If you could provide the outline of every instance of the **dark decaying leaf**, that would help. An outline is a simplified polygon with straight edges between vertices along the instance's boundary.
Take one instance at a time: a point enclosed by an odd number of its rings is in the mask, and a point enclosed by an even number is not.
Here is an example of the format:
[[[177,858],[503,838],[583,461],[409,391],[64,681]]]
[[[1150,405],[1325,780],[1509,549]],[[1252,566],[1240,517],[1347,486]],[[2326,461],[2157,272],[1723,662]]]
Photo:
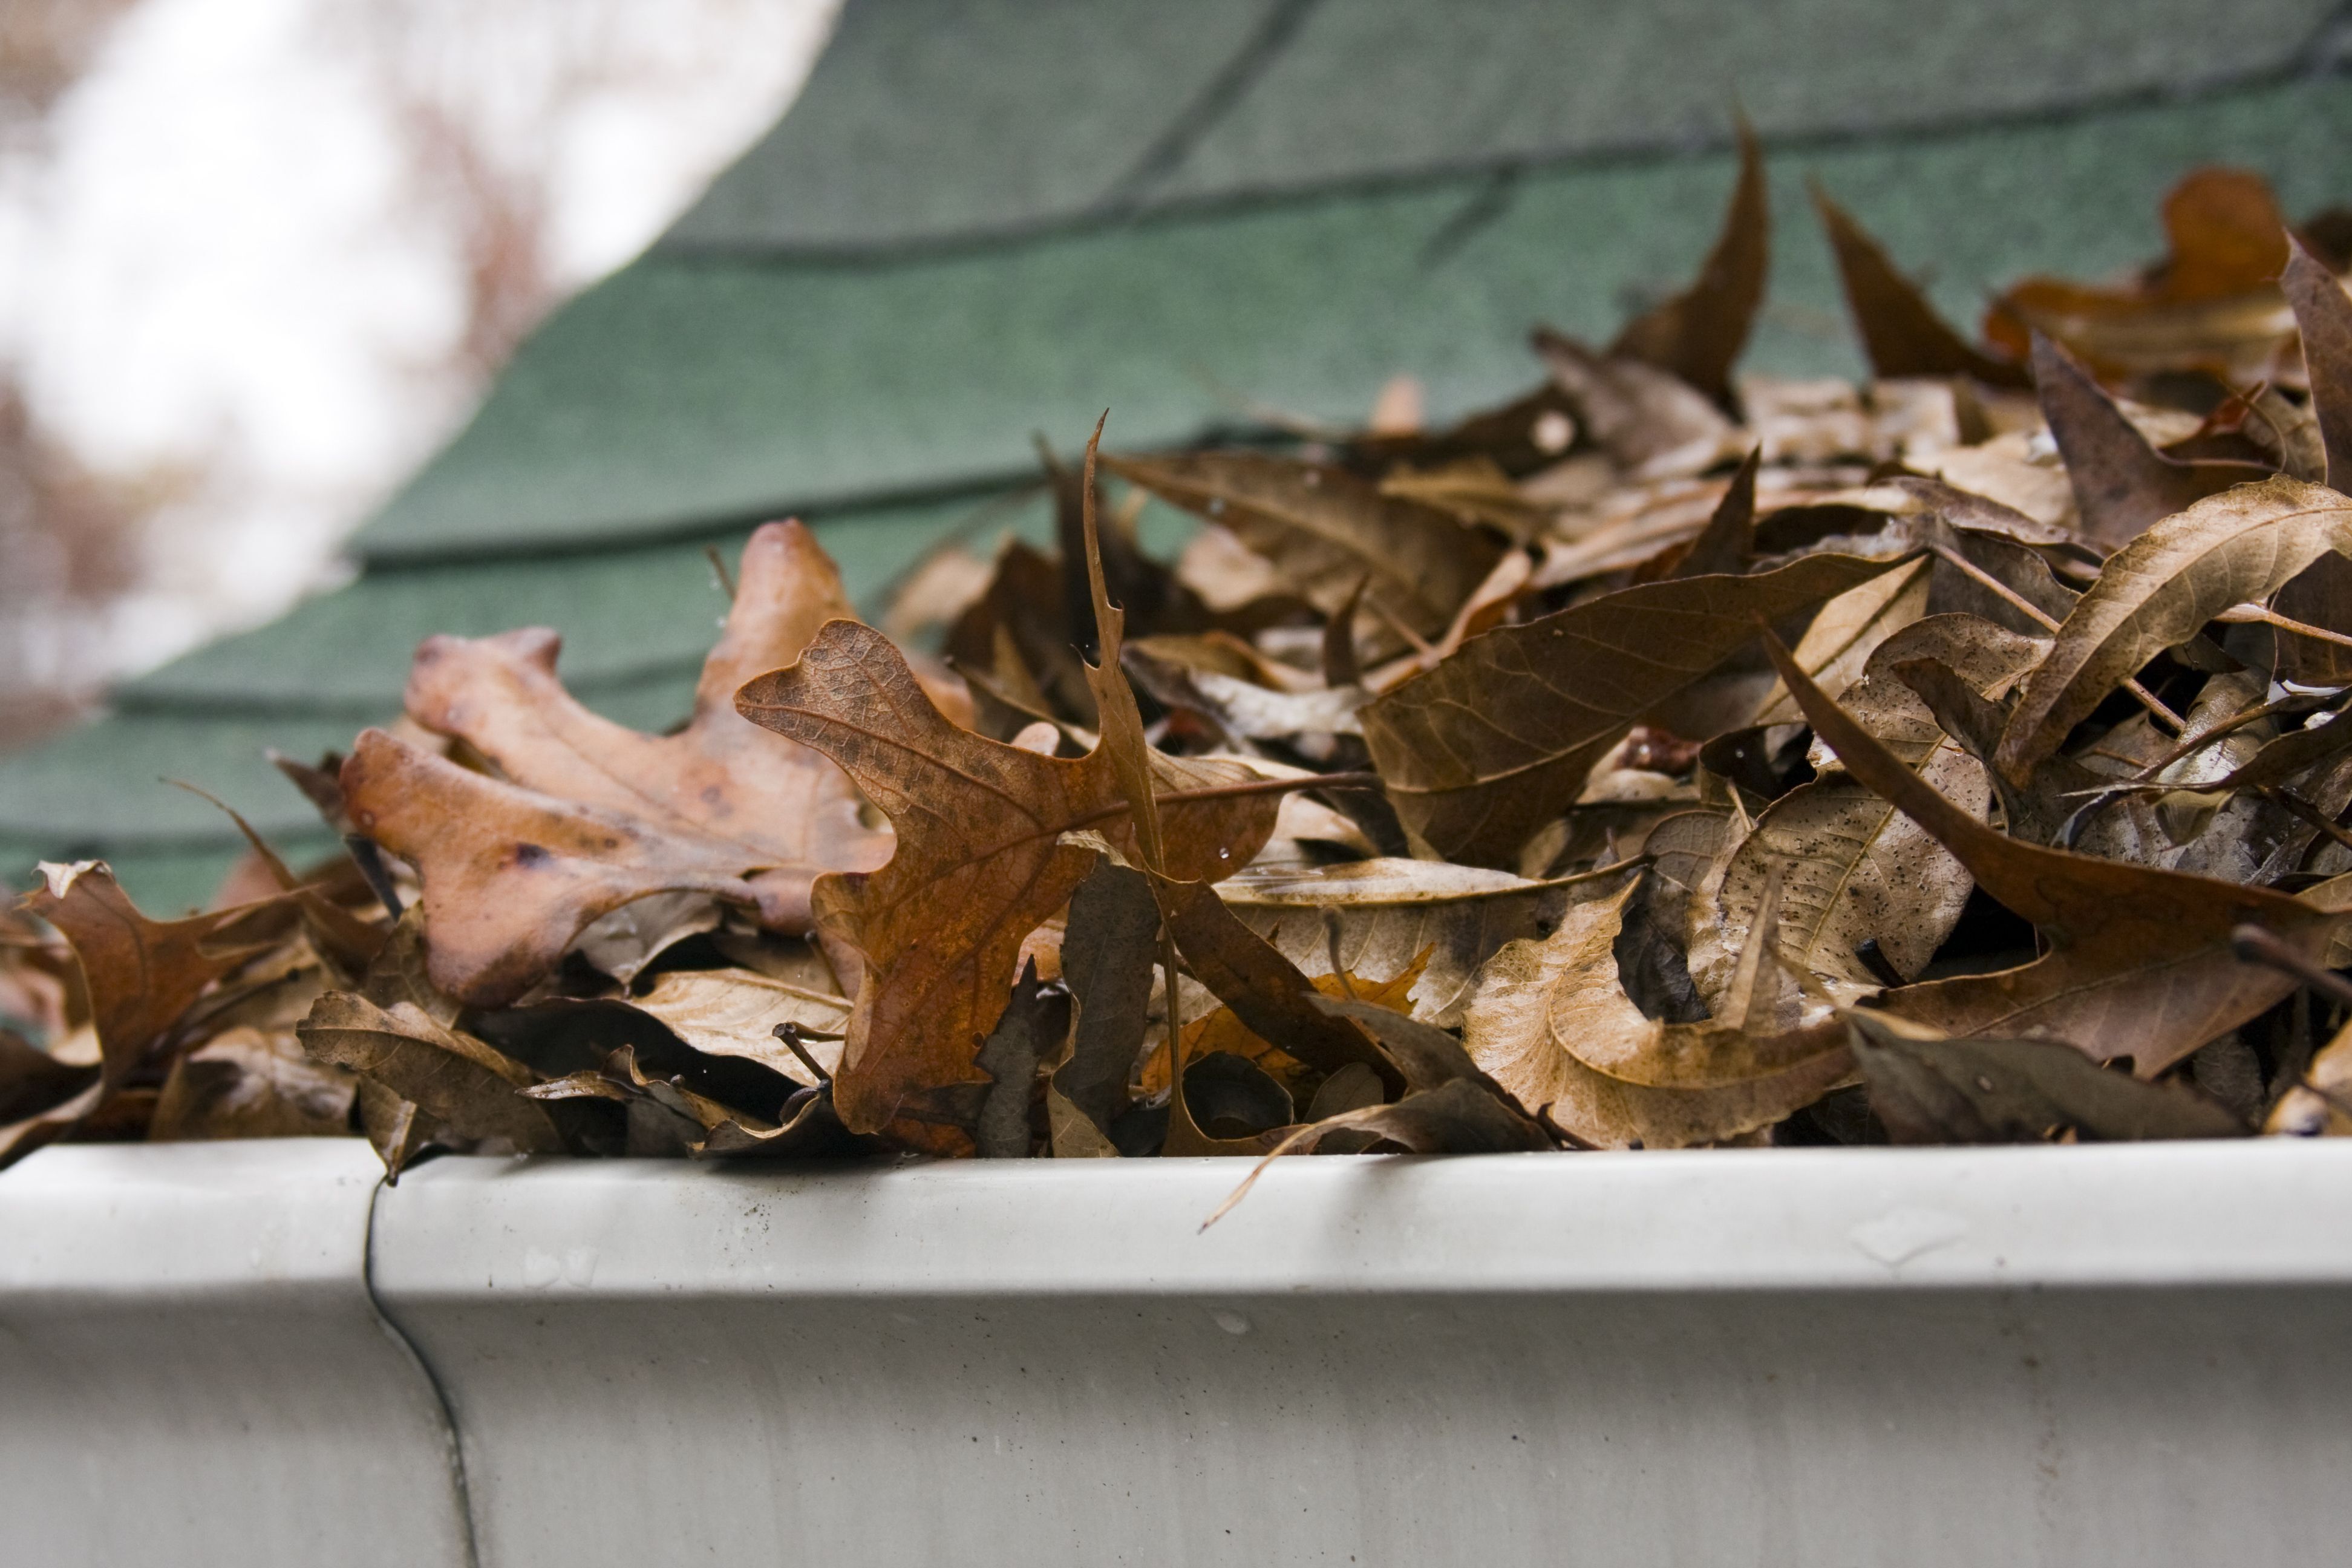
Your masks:
[[[1760,469],[1761,446],[1752,448],[1735,474],[1727,491],[1706,525],[1675,565],[1673,575],[1682,577],[1740,574],[1748,569],[1754,552],[1756,537],[1756,481]]]
[[[1071,1053],[1053,1076],[1053,1089],[1105,1135],[1129,1105],[1129,1082],[1143,1044],[1160,931],[1160,914],[1144,874],[1104,858],[1073,894],[1067,931],[1062,948],[1063,980],[1076,1006]]]
[[[2232,1112],[2183,1084],[2144,1082],[2098,1065],[2075,1047],[2052,1039],[1916,1038],[1863,1011],[1849,1016],[1853,1058],[1869,1092],[1872,1108],[1897,1143],[1992,1143],[2042,1141],[2062,1131],[2097,1142],[2243,1136],[2250,1131]]]
[[[2052,951],[2021,968],[1925,983],[1887,992],[1882,1005],[1890,1012],[1948,1035],[2047,1036],[2077,1040],[2104,1058],[2130,1056],[2141,1077],[2153,1077],[2203,1043],[2263,1011],[2294,987],[2274,972],[2239,963],[2230,947],[2232,928],[2255,923],[2315,958],[2324,953],[2336,917],[2273,890],[2045,847],[2006,836],[1937,794],[1805,678],[1775,638],[1766,644],[1821,740],[1857,780],[1899,808],[1950,851],[1989,895],[2036,927]]]
[[[982,1100],[972,1132],[977,1154],[983,1158],[1021,1158],[1029,1155],[1032,1140],[1030,1110],[1039,1064],[1058,1050],[1068,1032],[1070,1018],[1069,994],[1059,986],[1040,984],[1033,958],[1014,985],[1004,1010],[976,1055],[977,1066],[992,1079]]]
[[[1938,316],[1916,286],[1899,272],[1882,248],[1817,184],[1811,195],[1832,244],[1847,304],[1874,374],[1881,377],[1965,375],[1992,386],[2026,387],[2032,383],[2024,369],[2014,362],[1995,358],[1968,343]]]
[[[2105,549],[2120,548],[2158,521],[2237,484],[2260,481],[2270,470],[2253,464],[2218,460],[2183,461],[2157,451],[2064,349],[2038,332],[2033,336],[2032,366],[2040,404],[2065,462],[2084,534]]]
[[[1439,633],[1502,554],[1502,545],[1435,508],[1390,496],[1339,468],[1249,453],[1202,453],[1157,458],[1104,458],[1105,468],[1170,502],[1230,530],[1251,548],[1276,563],[1298,592],[1327,614],[1336,612],[1364,583],[1367,604],[1423,636]]]
[[[2294,243],[2281,281],[2299,329],[2311,390],[2311,412],[2315,417],[2324,444],[2326,483],[2340,491],[2352,485],[2352,303],[2338,278],[2299,243]]]
[[[543,1109],[516,1093],[533,1080],[529,1069],[469,1036],[436,1024],[412,1003],[399,1003],[387,1010],[354,994],[331,992],[319,999],[298,1030],[304,1047],[314,1059],[341,1067],[373,1079],[469,1138],[505,1141],[517,1152],[558,1152],[564,1142]]]
[[[1761,146],[1744,117],[1738,121],[1739,171],[1721,231],[1693,284],[1629,322],[1609,347],[1611,355],[1636,359],[1671,373],[1720,403],[1730,396],[1730,372],[1745,346],[1765,289],[1770,249],[1769,204]]]
[[[1637,585],[1473,639],[1450,659],[1385,694],[1362,710],[1365,734],[1391,800],[1407,826],[1445,857],[1485,865],[1511,866],[1523,841],[1577,798],[1591,767],[1649,711],[1754,640],[1757,616],[1773,619],[1804,611],[1888,569],[1890,563],[1822,552],[1750,576],[1704,576]]]

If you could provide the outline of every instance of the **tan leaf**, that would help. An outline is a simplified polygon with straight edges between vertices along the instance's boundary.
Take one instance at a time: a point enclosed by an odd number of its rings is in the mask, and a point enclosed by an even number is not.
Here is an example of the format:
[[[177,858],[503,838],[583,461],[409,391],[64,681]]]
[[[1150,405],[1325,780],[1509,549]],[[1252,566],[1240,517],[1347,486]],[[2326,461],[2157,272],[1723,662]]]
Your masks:
[[[1934,562],[1923,558],[1860,584],[1830,600],[1814,618],[1792,652],[1797,661],[1827,691],[1837,696],[1860,679],[1872,655],[1889,637],[1927,616]],[[1759,726],[1798,721],[1801,716],[1784,687],[1777,682],[1751,721]]]
[[[1338,920],[1339,962],[1360,984],[1384,984],[1410,971],[1416,976],[1406,999],[1394,1003],[1425,1024],[1457,1026],[1477,967],[1507,942],[1537,935],[1555,923],[1565,906],[1592,884],[1579,878],[1536,881],[1500,871],[1426,860],[1375,858],[1318,868],[1247,869],[1220,885],[1219,893],[1239,918],[1311,978],[1332,973],[1327,919]]]
[[[2034,763],[2056,751],[2070,731],[2159,651],[2187,642],[2216,616],[2237,604],[2265,599],[2327,551],[2352,555],[2352,501],[2332,490],[2280,476],[2214,496],[2153,525],[2113,556],[2063,624],[2051,654],[2025,681],[2001,739],[1998,763],[2013,782],[2023,783]]]
[[[433,984],[472,1005],[494,1006],[509,1004],[551,971],[590,925],[635,900],[674,892],[700,892],[748,908],[761,905],[763,864],[740,844],[688,829],[667,830],[622,813],[583,805],[488,778],[403,742],[380,729],[362,733],[341,774],[360,828],[417,868]],[[804,897],[805,871],[789,872],[788,902]]]
[[[1775,952],[1785,964],[1820,980],[1829,995],[1847,1002],[1887,984],[1876,968],[1858,955],[1863,942],[1874,942],[1883,963],[1908,980],[1924,969],[1957,922],[1974,883],[1963,867],[1922,827],[1842,769],[1826,752],[1815,763],[1821,775],[1774,800],[1729,855],[1690,912],[1689,967],[1702,994],[1719,1006],[1772,874],[1783,878]],[[1905,765],[1979,820],[1990,809],[1992,784],[1981,763],[1940,730],[1924,702],[1898,676],[1909,661],[1928,657],[1956,659],[1979,697],[1999,698],[2042,657],[2047,647],[1969,616],[1922,619],[1886,637],[1848,698],[1849,710]]]
[[[670,970],[658,976],[649,990],[631,1000],[636,1008],[656,1017],[688,1045],[709,1055],[750,1058],[804,1086],[817,1087],[821,1079],[772,1033],[777,1026],[789,1021],[820,1032],[839,1032],[851,1006],[845,998],[829,1002],[814,998],[807,988],[738,968],[719,970]],[[809,1038],[805,1047],[828,1072],[837,1070],[841,1047],[837,1042]]]
[[[734,710],[734,691],[752,677],[791,664],[825,620],[856,618],[836,571],[803,524],[782,521],[757,530],[744,548],[736,595],[723,633],[704,664],[689,723],[676,735],[648,736],[602,719],[570,696],[554,674],[560,637],[541,628],[479,639],[432,637],[417,650],[404,700],[409,714],[430,730],[465,739],[522,788],[635,819],[651,829],[705,837],[733,844],[741,864],[766,868],[758,879],[762,918],[779,930],[805,929],[807,886],[821,871],[870,869],[888,858],[889,834],[861,824],[856,793],[841,771],[822,755],[750,723]]]
[[[1759,1037],[1725,1024],[1671,1025],[1645,1017],[1622,991],[1612,950],[1633,887],[1612,897],[1573,906],[1558,930],[1540,942],[1517,941],[1503,948],[1482,970],[1465,1017],[1465,1045],[1475,1064],[1524,1105],[1546,1109],[1556,1124],[1588,1142],[1608,1147],[1672,1148],[1729,1139],[1779,1121],[1835,1087],[1852,1069],[1842,1037],[1833,1026]]]

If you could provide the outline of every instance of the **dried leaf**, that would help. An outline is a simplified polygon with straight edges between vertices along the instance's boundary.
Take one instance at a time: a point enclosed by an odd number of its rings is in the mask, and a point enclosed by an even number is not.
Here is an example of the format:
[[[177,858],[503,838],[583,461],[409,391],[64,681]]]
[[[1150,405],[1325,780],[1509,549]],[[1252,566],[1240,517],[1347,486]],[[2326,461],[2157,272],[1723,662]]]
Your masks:
[[[1817,184],[1811,187],[1812,199],[1832,244],[1848,307],[1874,374],[1881,378],[1966,375],[1991,386],[2026,387],[2032,384],[2023,368],[2011,361],[1996,359],[1965,342],[1937,314],[1918,289],[1896,269],[1883,249]]]
[[[2263,1126],[2265,1132],[2294,1136],[2352,1136],[2352,1022],[2348,1022],[2330,1041],[2315,1054],[2301,1077],[2280,1096]],[[2339,963],[2346,955],[2332,952],[2327,956],[2331,966]]]
[[[1868,1089],[1872,1108],[1897,1143],[1996,1143],[2042,1141],[2063,1130],[2096,1142],[2244,1136],[2249,1130],[2230,1110],[2182,1084],[2144,1082],[2099,1066],[2077,1048],[2060,1040],[1918,1037],[1864,1011],[1848,1015],[1853,1059]]]
[[[1532,880],[1506,872],[1425,860],[1374,858],[1312,868],[1249,868],[1220,885],[1219,893],[1236,915],[1311,979],[1332,973],[1327,920],[1337,920],[1339,961],[1356,980],[1385,983],[1412,968],[1412,1016],[1440,1026],[1456,1026],[1478,966],[1505,943],[1548,931],[1586,882],[1580,878]]]
[[[1673,566],[1672,576],[1684,577],[1741,574],[1749,568],[1756,540],[1756,488],[1762,451],[1760,445],[1749,451],[1704,528]]]
[[[782,931],[806,930],[809,885],[823,871],[871,869],[888,857],[890,835],[862,825],[856,793],[839,769],[821,755],[748,722],[734,710],[734,691],[751,677],[791,664],[824,621],[855,617],[835,570],[804,526],[786,521],[760,528],[743,548],[740,583],[722,636],[705,662],[688,725],[675,735],[646,736],[600,718],[572,699],[554,675],[560,637],[541,628],[480,639],[430,637],[418,648],[404,700],[409,715],[430,729],[467,740],[521,788],[620,816],[653,831],[732,844],[737,865],[759,869],[750,878],[765,923]],[[365,805],[345,779],[354,806]],[[400,844],[386,846],[414,860]]]
[[[175,1062],[157,1103],[149,1131],[151,1141],[330,1136],[347,1135],[358,1082],[351,1073],[310,1060],[291,1036],[274,1036],[242,1026],[226,1030]]]
[[[1674,374],[1633,358],[1597,354],[1580,343],[1547,329],[1538,329],[1533,341],[1555,380],[1577,405],[1588,433],[1619,468],[1634,479],[1695,474],[1745,453],[1748,443],[1706,395]]]
[[[640,899],[690,890],[751,908],[761,899],[752,880],[763,869],[740,844],[700,834],[665,830],[634,817],[530,792],[484,777],[373,729],[362,732],[343,769],[342,780],[362,828],[418,868],[434,984],[476,1006],[509,1004],[554,970],[565,952],[596,921]]]
[[[2259,175],[2244,170],[2205,168],[2192,171],[2175,185],[2162,206],[2170,255],[2135,281],[2119,287],[2083,284],[2050,278],[2029,278],[2008,289],[1988,308],[1985,330],[1990,342],[2022,357],[2034,330],[2064,343],[2105,377],[2199,370],[2237,384],[2258,378],[2294,324],[2274,284],[2286,259],[2286,226],[2270,189]]]
[[[1856,585],[1826,603],[1792,651],[1797,661],[1826,691],[1838,695],[1860,679],[1874,652],[1888,639],[1928,614],[1936,561],[1922,558]],[[1777,683],[1751,721],[1759,727],[1796,721],[1800,716],[1783,687]]]
[[[1834,1087],[1852,1070],[1841,1035],[1834,1026],[1814,1026],[1788,1034],[1755,1036],[1731,1024],[1669,1024],[1645,1017],[1623,992],[1613,952],[1632,886],[1613,897],[1573,906],[1557,931],[1542,941],[1511,942],[1484,967],[1465,1016],[1464,1042],[1474,1062],[1524,1105],[1545,1109],[1556,1123],[1587,1142],[1606,1147],[1679,1147],[1732,1138],[1780,1120]]]
[[[94,1085],[97,1067],[68,1062],[30,1044],[14,1031],[0,1026],[0,1131],[40,1115]]]
[[[645,994],[634,999],[634,1007],[658,1020],[686,1045],[707,1055],[742,1058],[805,1087],[817,1087],[820,1081],[793,1051],[779,1042],[772,1031],[786,1021],[821,1032],[838,1032],[851,1007],[847,999],[819,1000],[806,988],[740,969],[675,970],[663,973]],[[806,1047],[826,1071],[837,1070],[839,1044],[816,1038]]]
[[[1474,1079],[1462,1079],[1407,1097],[1397,1103],[1349,1111],[1297,1130],[1270,1152],[1234,1192],[1202,1223],[1203,1231],[1235,1207],[1275,1159],[1286,1154],[1310,1152],[1322,1140],[1340,1132],[1367,1132],[1413,1153],[1498,1153],[1548,1151],[1554,1146],[1538,1124],[1511,1108]]]
[[[919,1122],[928,1092],[977,1080],[972,1054],[1002,1012],[1022,940],[1065,902],[1095,863],[1089,851],[1060,843],[1063,832],[1096,826],[1117,842],[1132,833],[1108,757],[1101,747],[1077,760],[1045,758],[956,729],[928,699],[896,649],[872,629],[839,620],[823,629],[795,666],[748,683],[738,700],[748,718],[834,757],[898,829],[898,853],[881,870],[828,878],[818,884],[817,906],[824,927],[860,952],[866,964],[835,1089],[841,1118],[855,1131],[877,1131],[900,1115]],[[1192,877],[1214,877],[1240,868],[1265,840],[1276,812],[1272,795],[1255,794],[1171,803],[1166,810],[1171,862]],[[1154,752],[1150,765],[1159,793],[1217,789],[1250,782],[1236,764],[1178,760]]]
[[[1336,612],[1367,579],[1366,602],[1422,636],[1440,631],[1502,555],[1501,545],[1434,508],[1381,494],[1377,489],[1337,468],[1247,453],[1214,452],[1151,458],[1104,458],[1108,470],[1226,529],[1276,565],[1286,584],[1327,614]]]
[[[778,1127],[747,1126],[737,1121],[725,1121],[713,1128],[704,1141],[688,1151],[698,1158],[753,1156],[789,1159],[836,1158],[874,1152],[877,1147],[873,1140],[858,1135],[846,1127],[836,1111],[832,1086],[828,1085],[797,1100],[787,1120]]]
[[[316,1060],[344,1068],[372,1079],[470,1138],[504,1140],[518,1152],[560,1152],[564,1142],[544,1110],[515,1092],[533,1081],[529,1070],[470,1036],[438,1025],[412,1004],[399,1003],[387,1011],[354,994],[331,992],[320,997],[298,1030],[304,1048]]]
[[[1129,1106],[1129,1083],[1143,1043],[1160,924],[1158,909],[1144,874],[1104,858],[1073,894],[1063,952],[1063,979],[1076,1005],[1071,1056],[1055,1073],[1053,1085],[1068,1105],[1102,1135]],[[1062,1153],[1063,1135],[1055,1131],[1055,1152]]]
[[[1548,382],[1507,405],[1471,415],[1449,429],[1430,433],[1369,433],[1349,444],[1346,451],[1352,467],[1368,475],[1377,475],[1394,465],[1406,464],[1426,469],[1468,461],[1487,462],[1513,479],[1536,472],[1565,456],[1577,435],[1575,404],[1557,386]]]
[[[1748,341],[1755,314],[1763,298],[1769,260],[1769,202],[1760,144],[1743,116],[1738,123],[1740,169],[1720,233],[1695,283],[1628,323],[1610,347],[1610,356],[1636,359],[1673,374],[1718,402],[1727,402],[1730,393],[1729,373]]]
[[[2032,340],[2033,374],[2041,405],[2064,460],[2084,534],[2104,548],[2114,549],[2131,542],[2154,523],[2236,485],[2262,480],[2270,471],[2253,464],[2221,461],[2184,462],[2158,452],[2065,350],[2037,331]]]
[[[2352,555],[2352,501],[2329,489],[2279,476],[2210,498],[2154,525],[2109,559],[2096,582],[2065,618],[2050,656],[2027,678],[2000,744],[1999,765],[2013,782],[2023,783],[2034,763],[2051,754],[2106,695],[2163,649],[2186,643],[2217,615],[2237,604],[2265,599],[2326,552]]]
[[[1403,1092],[1407,1083],[1398,1067],[1354,1023],[1324,1011],[1316,986],[1287,958],[1243,923],[1209,886],[1160,879],[1154,887],[1167,927],[1195,976],[1225,1004],[1251,1033],[1311,1068],[1328,1074],[1356,1063],[1374,1071],[1391,1094]]]
[[[26,897],[23,906],[65,936],[80,965],[106,1083],[116,1087],[165,1036],[187,1007],[214,983],[267,951],[268,943],[237,940],[275,900],[168,921],[152,921],[137,909],[103,863],[84,861],[69,866],[42,863],[44,885]]]
[[[1776,639],[1766,644],[1817,733],[1857,780],[1899,808],[1950,851],[1989,895],[2033,925],[2052,945],[2049,954],[2018,969],[1927,983],[1888,992],[1881,1004],[1887,1011],[1949,1035],[2049,1036],[2077,1040],[2104,1058],[2131,1055],[2140,1077],[2152,1077],[2206,1041],[2261,1013],[2294,987],[2276,973],[2237,962],[2231,949],[2231,931],[2238,923],[2254,922],[2314,959],[2324,953],[2334,917],[2279,893],[2174,871],[2102,859],[2020,841],[1984,824],[1935,791],[1806,679]]]
[[[2285,261],[2282,285],[2299,329],[2311,391],[2310,409],[2317,423],[2326,456],[2326,481],[2339,492],[2352,483],[2352,299],[2347,296],[2342,281],[2298,242]]]
[[[1413,1091],[1432,1089],[1460,1078],[1476,1079],[1499,1094],[1502,1090],[1476,1068],[1459,1040],[1450,1033],[1376,1002],[1325,996],[1315,997],[1313,1005],[1328,1015],[1353,1020],[1382,1045],[1400,1068]],[[1379,1103],[1383,1087],[1374,1073],[1352,1064],[1333,1074],[1328,1081],[1365,1085],[1372,1093],[1370,1103]]]
[[[1822,552],[1754,576],[1704,576],[1637,585],[1474,639],[1439,667],[1392,689],[1361,710],[1365,734],[1391,799],[1407,826],[1446,857],[1483,865],[1512,865],[1524,840],[1576,799],[1591,769],[1645,714],[1753,641],[1757,614],[1773,619],[1810,608],[1888,569],[1892,563]]]
[[[973,1129],[976,1152],[982,1158],[1023,1158],[1031,1152],[1030,1109],[1040,1062],[1058,1051],[1068,1033],[1070,1019],[1069,995],[1059,986],[1040,983],[1034,962],[1025,966],[1003,1013],[976,1056],[977,1066],[992,1079],[982,1099]]]

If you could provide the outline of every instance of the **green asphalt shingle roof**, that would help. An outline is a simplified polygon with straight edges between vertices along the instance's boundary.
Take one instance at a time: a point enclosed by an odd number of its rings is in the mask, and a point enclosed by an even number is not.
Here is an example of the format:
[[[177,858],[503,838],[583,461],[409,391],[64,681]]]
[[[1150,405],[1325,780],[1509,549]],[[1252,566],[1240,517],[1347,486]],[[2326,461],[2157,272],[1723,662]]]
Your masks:
[[[799,104],[647,255],[563,308],[521,349],[471,424],[356,536],[357,582],[124,686],[109,716],[0,766],[0,875],[43,855],[107,853],[138,894],[162,905],[197,900],[236,847],[218,814],[156,776],[188,777],[289,837],[312,830],[306,805],[258,758],[261,745],[312,752],[395,710],[409,649],[424,634],[550,624],[567,635],[562,668],[585,700],[625,721],[658,729],[681,711],[720,605],[701,552],[769,514],[804,509],[866,602],[919,549],[1032,471],[1032,431],[1072,442],[1107,405],[1118,445],[1173,444],[1238,418],[1236,395],[1325,419],[1357,418],[1376,384],[1399,370],[1421,376],[1440,417],[1518,392],[1535,377],[1523,337],[1536,319],[1594,338],[1696,268],[1731,180],[1727,100],[1734,89],[1769,144],[1776,228],[1772,298],[1747,365],[1791,374],[1858,370],[1801,182],[1818,176],[1966,321],[1992,288],[2027,270],[2112,273],[2160,250],[2157,200],[2187,165],[2221,160],[2263,170],[2294,213],[2352,198],[2352,80],[2338,75],[2322,0],[2245,0],[2221,24],[2204,3],[1978,0],[1926,9],[1868,0],[1663,0],[1642,7],[1487,0],[1433,8],[1408,0],[1215,0],[1186,7],[1066,0],[854,0]]]

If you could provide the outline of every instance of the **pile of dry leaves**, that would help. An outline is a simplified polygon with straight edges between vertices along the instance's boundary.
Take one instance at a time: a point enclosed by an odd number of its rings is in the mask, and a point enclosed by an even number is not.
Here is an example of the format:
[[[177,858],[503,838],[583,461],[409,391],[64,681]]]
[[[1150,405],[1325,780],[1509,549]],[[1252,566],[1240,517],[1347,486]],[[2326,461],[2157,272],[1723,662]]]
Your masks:
[[[888,624],[945,657],[911,653],[856,619],[811,534],[788,522],[752,536],[688,723],[656,737],[600,720],[564,691],[546,630],[423,644],[398,724],[314,768],[281,762],[351,849],[299,874],[258,843],[215,911],[164,923],[138,912],[100,864],[53,868],[0,934],[0,1006],[42,1041],[0,1033],[0,1159],[60,1137],[210,1138],[365,1131],[394,1173],[425,1151],[807,1156],[877,1150],[1067,1157],[2183,1137],[2352,1130],[2352,221],[2326,215],[2291,232],[2253,176],[2200,170],[2167,201],[2170,255],[2121,286],[2029,280],[1993,303],[1981,348],[1948,328],[1847,216],[1819,198],[1875,379],[1864,385],[1731,377],[1763,290],[1769,213],[1752,147],[1719,241],[1693,287],[1635,321],[1604,351],[1538,331],[1539,387],[1448,430],[1419,429],[1392,388],[1370,433],[1100,461],[1121,487],[1098,524],[1094,446],[1077,474],[1049,462],[1060,549],[939,550],[905,583]],[[1139,551],[1133,521],[1153,497],[1205,523],[1172,568]]]

